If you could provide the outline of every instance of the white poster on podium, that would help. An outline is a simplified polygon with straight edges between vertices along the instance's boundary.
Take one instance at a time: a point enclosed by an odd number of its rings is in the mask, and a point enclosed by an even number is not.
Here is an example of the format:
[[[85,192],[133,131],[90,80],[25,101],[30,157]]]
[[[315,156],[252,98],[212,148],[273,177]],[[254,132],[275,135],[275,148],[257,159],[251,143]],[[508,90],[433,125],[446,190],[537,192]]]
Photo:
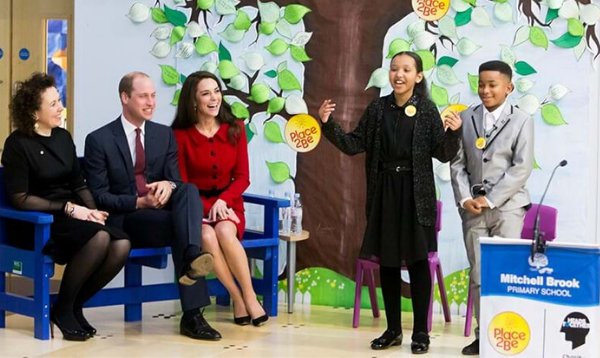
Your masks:
[[[481,238],[481,294],[480,351],[482,357],[500,357],[513,356],[539,358],[600,358],[600,248],[596,245],[584,245],[549,243],[544,255],[538,255],[535,260],[531,261],[531,242],[521,239]]]

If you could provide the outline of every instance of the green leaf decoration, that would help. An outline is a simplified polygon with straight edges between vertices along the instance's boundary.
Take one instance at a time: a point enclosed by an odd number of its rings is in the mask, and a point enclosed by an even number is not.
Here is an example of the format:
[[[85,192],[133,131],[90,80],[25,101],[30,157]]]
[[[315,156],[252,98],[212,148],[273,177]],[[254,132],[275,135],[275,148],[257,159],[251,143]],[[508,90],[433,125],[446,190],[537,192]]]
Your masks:
[[[439,33],[441,36],[445,36],[452,39],[458,39],[457,28],[455,22],[453,18],[449,16],[443,16],[438,22]]]
[[[174,94],[173,101],[172,99],[171,105],[176,106],[178,105],[179,97],[180,97],[181,89],[177,89]]]
[[[202,10],[207,10],[211,8],[215,1],[216,0],[197,0],[197,8],[201,9]]]
[[[248,84],[248,80],[245,74],[241,73],[239,73],[239,74],[231,78],[230,83],[229,81],[228,87],[238,90],[243,91],[241,90],[245,89]]]
[[[557,46],[563,48],[573,48],[575,47],[581,42],[582,36],[574,36],[572,35],[568,32],[567,32],[557,39],[551,40],[551,42],[555,44]]]
[[[460,80],[459,80],[451,67],[447,65],[442,65],[438,67],[437,72],[437,79],[445,85],[452,86],[460,83]]]
[[[444,56],[440,58],[437,63],[437,66],[446,65],[453,67],[458,61],[459,60],[448,56]]]
[[[521,44],[529,40],[530,36],[530,27],[525,25],[519,28],[516,32],[514,37],[512,46],[516,46]]]
[[[286,91],[295,90],[301,90],[302,88],[299,81],[296,77],[291,71],[286,69],[287,70],[280,71],[277,78],[278,84],[281,89]]]
[[[245,125],[247,139],[247,143],[251,143],[250,142],[253,138],[257,132],[256,127],[254,123],[249,123]]]
[[[508,2],[504,2],[500,3],[501,2],[496,1],[496,4],[494,4],[494,16],[499,20],[506,23],[511,22],[513,22],[513,9],[512,4]]]
[[[226,29],[218,34],[224,39],[232,43],[237,43],[241,41],[244,37],[246,31],[242,30],[239,30],[235,28],[234,24],[230,24],[225,28]]]
[[[560,110],[557,105],[551,103],[542,106],[541,111],[542,117],[545,123],[549,125],[556,126],[568,124],[564,119]]]
[[[236,3],[238,3],[234,0],[216,0],[216,10],[219,15],[228,15],[235,14],[237,10],[236,9]]]
[[[282,61],[284,62],[279,63],[277,67],[277,71],[278,73],[282,71],[287,69],[288,68],[288,64],[287,61]]]
[[[282,111],[285,105],[285,99],[281,97],[275,97],[271,99],[270,98],[267,110],[268,113],[274,114],[278,113]]]
[[[285,53],[289,47],[289,44],[283,40],[278,38],[278,39],[273,40],[269,46],[265,47],[267,51],[269,51],[272,55],[279,56]]]
[[[179,80],[180,76],[178,71],[173,67],[168,65],[159,65],[161,69],[161,76],[164,83],[168,85],[173,86],[179,83]]]
[[[270,70],[265,73],[265,75],[271,78],[273,78],[277,77],[277,72],[274,70]]]
[[[262,34],[267,35],[271,35],[275,30],[277,23],[278,22],[261,22],[259,25],[259,33]]]
[[[457,27],[463,26],[467,24],[471,21],[471,15],[473,10],[470,6],[466,11],[457,13],[454,19]]]
[[[151,13],[152,18],[155,22],[160,24],[164,23],[168,23],[169,21],[166,16],[165,11],[159,8],[152,8]]]
[[[471,91],[474,94],[478,94],[479,80],[479,76],[477,75],[472,75],[468,73],[468,80]]]
[[[180,83],[183,84],[187,78],[188,77],[182,74],[180,74]]]
[[[482,47],[476,44],[470,39],[466,37],[464,37],[460,39],[456,45],[458,52],[463,56],[469,56]]]
[[[580,20],[576,18],[572,18],[568,19],[568,33],[573,36],[577,37],[579,36],[580,37],[584,35],[585,31],[584,26]]]
[[[559,9],[548,9],[546,16],[545,23],[548,24],[555,19],[559,17]]]
[[[258,104],[259,104],[265,103],[269,99],[270,89],[267,85],[259,83],[260,84],[253,84],[250,90],[250,95],[249,99],[253,101]]]
[[[291,24],[298,24],[307,13],[311,11],[308,7],[301,5],[297,4],[293,4],[285,7],[284,15],[284,19],[288,21]]]
[[[250,113],[248,109],[241,103],[240,102],[236,102],[231,105],[232,113],[236,118],[241,119],[246,119],[250,117]]]
[[[232,57],[230,51],[221,43],[219,43],[219,49],[218,47],[219,57],[219,61],[226,60],[232,61]]]
[[[282,136],[280,127],[278,123],[276,122],[270,121],[265,125],[264,130],[264,135],[267,140],[273,143],[285,143],[285,142]]]
[[[465,2],[469,4],[473,7],[477,6],[476,5],[477,0],[464,0]]]
[[[196,39],[195,46],[195,48],[197,53],[203,56],[208,54],[212,52],[217,52],[218,48],[215,42],[207,35],[204,35]]]
[[[434,67],[436,62],[434,55],[429,51],[427,50],[422,50],[415,52],[421,57],[423,64],[423,71],[427,71]]]
[[[276,27],[277,32],[284,37],[291,40],[292,37],[290,24],[284,19],[282,19],[277,22]]]
[[[365,89],[365,90],[372,87],[382,88],[386,86],[389,82],[389,70],[384,68],[379,68],[375,70],[374,70],[371,75],[368,83]]]
[[[215,74],[215,73],[218,68],[217,64],[213,62],[209,61],[207,62],[205,62],[200,68],[201,71],[206,71]]]
[[[273,181],[280,184],[291,178],[290,177],[290,170],[287,164],[283,162],[270,162],[266,161],[267,166],[271,177]]]
[[[512,49],[512,48],[508,46],[502,45],[501,53],[500,57],[502,61],[508,64],[509,66],[514,67],[514,65],[517,59],[515,53]]]
[[[389,59],[393,57],[398,53],[405,51],[408,51],[410,48],[410,43],[403,39],[399,38],[392,41],[389,46],[387,58]]]
[[[185,25],[187,21],[187,17],[183,12],[169,8],[168,6],[164,5],[164,8],[165,14],[170,23],[174,25],[175,26],[185,26]]]
[[[527,76],[538,72],[530,65],[526,62],[522,61],[519,61],[515,63],[515,69],[517,73],[518,74],[522,76]]]
[[[219,76],[223,79],[230,79],[235,76],[239,74],[239,70],[238,69],[233,62],[232,62],[228,60],[221,60],[219,63],[218,67],[219,71]]]
[[[278,5],[273,1],[269,2],[264,2],[258,1],[258,6],[260,17],[261,22],[274,23],[279,19],[280,15],[280,9]]]
[[[290,53],[293,59],[298,62],[305,62],[313,60],[308,55],[303,47],[296,46],[294,45],[290,45]]]
[[[518,92],[523,93],[525,93],[532,89],[535,84],[536,83],[526,78],[522,77],[523,78],[519,78],[515,83],[515,86]]]
[[[431,89],[431,97],[434,103],[439,107],[445,106],[449,104],[449,98],[447,90],[445,88],[437,86],[432,82]]]
[[[535,46],[543,48],[547,50],[548,46],[548,39],[545,33],[540,27],[532,26],[530,29],[529,38],[532,44]]]
[[[240,30],[247,31],[251,26],[251,20],[249,16],[246,12],[242,10],[238,10],[237,13],[236,17],[233,24],[235,28],[235,29]]]
[[[171,33],[170,44],[172,45],[176,43],[181,41],[184,37],[186,28],[182,26],[178,26],[173,29]]]
[[[537,169],[542,169],[539,165],[536,158],[534,158],[533,168],[534,170]]]

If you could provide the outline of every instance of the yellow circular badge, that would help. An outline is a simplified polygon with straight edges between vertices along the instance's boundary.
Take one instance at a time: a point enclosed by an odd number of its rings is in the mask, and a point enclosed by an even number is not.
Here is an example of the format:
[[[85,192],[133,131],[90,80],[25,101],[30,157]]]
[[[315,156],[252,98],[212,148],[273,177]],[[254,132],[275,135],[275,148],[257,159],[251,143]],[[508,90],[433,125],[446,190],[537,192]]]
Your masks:
[[[476,148],[479,149],[484,149],[486,145],[486,141],[485,138],[481,137],[480,137],[476,139],[475,144]]]
[[[409,117],[413,117],[416,113],[417,111],[415,106],[414,105],[410,105],[405,108],[405,114]]]
[[[292,117],[286,124],[284,133],[286,141],[291,148],[299,152],[308,152],[314,149],[319,143],[321,136],[321,129],[315,118],[307,114],[299,114]]]
[[[412,0],[412,6],[414,11],[418,16],[424,20],[429,21],[433,21],[438,20],[445,16],[449,9],[450,5],[450,0]]]
[[[531,337],[530,329],[526,320],[521,316],[514,312],[504,312],[495,316],[490,323],[488,330],[488,339],[493,348],[498,352],[504,355],[515,355],[524,351],[528,345]]]

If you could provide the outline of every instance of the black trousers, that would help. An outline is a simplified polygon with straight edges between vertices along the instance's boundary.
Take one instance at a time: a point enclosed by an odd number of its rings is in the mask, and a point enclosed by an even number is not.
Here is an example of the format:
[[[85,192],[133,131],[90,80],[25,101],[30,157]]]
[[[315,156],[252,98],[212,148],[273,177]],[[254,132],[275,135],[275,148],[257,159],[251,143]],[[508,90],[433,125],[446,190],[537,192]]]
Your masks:
[[[111,214],[108,219],[108,223],[122,228],[131,237],[132,248],[170,246],[177,279],[179,279],[185,258],[185,251],[188,245],[196,245],[201,248],[201,232],[203,209],[197,188],[193,184],[184,183],[174,190],[168,203],[162,210],[144,209],[129,213],[119,214]],[[210,300],[205,279],[200,277],[194,285],[189,286],[179,285],[180,298],[183,311],[191,310],[210,305]]]
[[[428,313],[431,296],[431,278],[429,268],[428,260],[420,260],[408,266],[414,318],[413,325],[413,338],[415,333],[428,333],[427,326]],[[401,280],[400,267],[392,267],[380,266],[380,278],[388,329],[399,333],[402,331],[401,324]]]

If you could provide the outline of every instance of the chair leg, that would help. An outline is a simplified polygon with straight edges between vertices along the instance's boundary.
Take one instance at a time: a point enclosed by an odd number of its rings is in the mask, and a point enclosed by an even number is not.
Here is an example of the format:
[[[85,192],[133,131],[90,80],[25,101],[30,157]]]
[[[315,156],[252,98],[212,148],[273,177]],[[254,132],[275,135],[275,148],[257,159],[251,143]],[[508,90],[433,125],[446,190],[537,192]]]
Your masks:
[[[34,335],[36,339],[47,340],[50,338],[50,321],[49,317],[50,313],[50,277],[49,273],[52,269],[53,263],[44,263],[41,270],[36,270],[34,281],[34,305],[33,309],[34,323]],[[42,262],[44,260],[39,258],[38,262]]]
[[[279,248],[277,246],[267,248],[270,252],[270,258],[263,261],[263,277],[264,283],[263,302],[263,306],[267,314],[272,317],[277,317],[278,278],[278,262]]]
[[[6,275],[4,272],[0,272],[0,297],[4,295],[6,292]],[[6,311],[0,309],[0,328],[5,328],[6,326],[6,318],[5,320],[6,315]]]
[[[353,321],[353,328],[357,328],[359,325],[360,316],[361,300],[362,292],[363,272],[363,268],[362,264],[359,259],[357,262],[356,269],[355,279],[356,283],[355,292],[354,306]]]
[[[438,286],[440,293],[441,302],[444,315],[445,319],[445,322],[451,322],[451,316],[450,309],[447,298],[447,294],[445,289],[444,278],[440,261],[438,263],[436,270]]]
[[[376,318],[380,318],[380,313],[377,300],[374,276],[374,269],[369,269],[368,267],[365,271],[366,275],[367,287],[368,287],[372,309],[373,316]]]
[[[131,287],[137,287],[142,285],[142,265],[133,264],[128,262],[125,267],[125,271],[124,286],[128,288]],[[132,304],[124,304],[124,310],[125,320],[126,322],[139,321],[142,319],[142,303],[134,303]]]
[[[473,300],[471,286],[469,280],[469,286],[467,304],[466,317],[465,322],[464,335],[465,337],[469,337],[471,333],[472,320],[473,308]]]

